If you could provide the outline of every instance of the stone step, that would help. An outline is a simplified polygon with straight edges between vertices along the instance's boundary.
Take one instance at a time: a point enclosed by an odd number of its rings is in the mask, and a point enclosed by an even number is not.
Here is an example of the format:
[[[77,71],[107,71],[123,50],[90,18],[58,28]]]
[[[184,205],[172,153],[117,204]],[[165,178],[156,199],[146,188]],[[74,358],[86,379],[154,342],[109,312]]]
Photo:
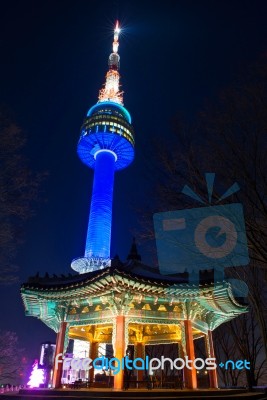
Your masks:
[[[176,398],[188,400],[195,399],[202,400],[200,399],[219,400],[225,399],[232,400],[243,399],[262,400],[266,399],[266,394],[254,392],[250,393],[244,390],[236,390],[232,389],[226,390],[170,390],[167,389],[163,390],[158,389],[154,390],[138,390],[118,391],[90,389],[88,390],[49,390],[44,389],[40,390],[22,390],[18,393],[8,393],[0,395],[0,400],[65,400],[69,399],[78,400],[89,400],[87,399],[98,400],[142,400],[146,399],[153,400],[160,400],[164,399],[169,400]]]

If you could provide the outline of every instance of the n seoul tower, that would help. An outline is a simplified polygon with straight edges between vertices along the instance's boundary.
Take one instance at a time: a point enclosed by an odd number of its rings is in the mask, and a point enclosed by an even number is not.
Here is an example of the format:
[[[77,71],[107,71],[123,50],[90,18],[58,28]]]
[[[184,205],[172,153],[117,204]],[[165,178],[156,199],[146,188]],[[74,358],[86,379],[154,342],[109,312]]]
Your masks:
[[[114,175],[115,171],[125,168],[134,160],[134,131],[131,124],[131,117],[129,113],[123,105],[123,92],[120,91],[120,76],[119,72],[120,58],[118,52],[120,28],[117,20],[114,31],[113,50],[109,57],[108,62],[109,69],[106,75],[106,80],[104,86],[99,93],[98,102],[92,107],[89,110],[81,128],[80,137],[78,144],[77,151],[81,161],[89,167],[94,169],[94,177],[86,244],[84,257],[73,260],[71,265],[72,269],[81,273],[89,272],[104,268],[110,264],[110,253],[112,218],[112,210]]]

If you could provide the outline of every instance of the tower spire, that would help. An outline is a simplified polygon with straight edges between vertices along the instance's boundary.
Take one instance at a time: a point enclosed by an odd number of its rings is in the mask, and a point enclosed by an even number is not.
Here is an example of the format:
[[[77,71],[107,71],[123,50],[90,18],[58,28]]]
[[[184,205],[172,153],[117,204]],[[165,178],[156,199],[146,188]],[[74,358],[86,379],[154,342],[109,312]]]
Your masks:
[[[116,21],[115,28],[114,27],[113,51],[110,55],[108,61],[109,69],[106,75],[106,80],[103,88],[99,92],[99,102],[110,101],[123,105],[123,92],[119,90],[120,85],[119,81],[120,81],[119,67],[120,61],[120,57],[118,53],[119,41],[119,35],[121,30],[119,26],[119,21]]]

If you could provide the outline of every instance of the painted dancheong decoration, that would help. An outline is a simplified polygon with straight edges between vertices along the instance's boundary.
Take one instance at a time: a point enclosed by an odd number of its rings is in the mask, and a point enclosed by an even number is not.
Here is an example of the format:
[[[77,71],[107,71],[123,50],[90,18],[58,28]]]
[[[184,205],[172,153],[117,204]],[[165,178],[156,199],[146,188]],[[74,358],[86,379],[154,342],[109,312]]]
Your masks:
[[[94,179],[85,251],[84,257],[73,260],[71,267],[76,271],[83,273],[105,268],[110,265],[110,253],[111,237],[114,176],[115,171],[126,168],[134,159],[134,131],[131,124],[131,117],[129,113],[123,105],[123,92],[120,91],[120,76],[119,72],[120,58],[118,52],[120,28],[117,21],[114,31],[113,50],[108,59],[108,70],[104,87],[100,90],[97,104],[90,108],[81,128],[81,133],[77,151],[81,161],[94,170]]]
[[[222,205],[217,204],[239,190],[239,185],[235,183],[214,203],[212,197],[215,173],[206,173],[206,178],[208,199],[205,201],[187,185],[183,188],[182,192],[206,206],[201,207],[154,214],[154,224],[160,272],[166,275],[188,272],[190,282],[197,282],[199,278],[199,272],[203,270],[214,269],[214,274],[215,280],[222,280],[224,277],[224,269],[227,267],[247,265],[249,262],[243,207],[241,203],[234,203]]]

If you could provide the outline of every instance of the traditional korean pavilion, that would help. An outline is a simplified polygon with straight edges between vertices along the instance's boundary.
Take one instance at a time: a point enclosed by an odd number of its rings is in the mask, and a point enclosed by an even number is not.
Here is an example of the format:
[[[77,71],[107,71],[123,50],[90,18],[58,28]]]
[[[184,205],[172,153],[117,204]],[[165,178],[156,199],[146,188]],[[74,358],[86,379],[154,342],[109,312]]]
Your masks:
[[[64,352],[69,338],[87,340],[91,359],[97,358],[97,346],[101,343],[112,343],[115,356],[120,359],[124,356],[128,345],[134,345],[136,357],[144,358],[144,346],[150,344],[160,344],[177,343],[180,355],[187,355],[192,361],[195,357],[194,350],[194,341],[201,337],[205,337],[207,357],[214,357],[212,337],[212,331],[221,324],[232,319],[246,311],[246,307],[235,300],[230,283],[224,282],[216,285],[210,284],[190,285],[184,280],[164,277],[155,270],[142,264],[140,260],[130,259],[125,264],[115,259],[110,266],[102,270],[62,278],[52,277],[34,277],[22,286],[22,295],[27,315],[37,317],[57,333],[57,344],[56,353]],[[197,388],[196,370],[187,370],[185,376],[185,383],[188,388]],[[114,376],[114,388],[123,389],[123,372]],[[217,379],[216,370],[209,371],[210,387],[217,388]],[[54,387],[60,387],[61,368],[54,372]],[[143,371],[137,371],[137,379],[142,380]]]
[[[231,284],[226,281],[214,284],[211,280],[202,279],[200,285],[190,284],[186,273],[174,276],[162,276],[157,269],[147,266],[142,263],[134,241],[127,262],[121,262],[118,258],[110,259],[110,251],[113,183],[115,171],[127,167],[134,159],[134,133],[129,112],[122,105],[122,94],[119,90],[119,71],[118,38],[120,30],[117,23],[114,32],[113,51],[109,58],[109,67],[104,88],[100,91],[98,103],[89,110],[81,130],[81,134],[78,146],[78,154],[84,163],[95,170],[87,238],[84,256],[72,261],[72,268],[76,271],[74,275],[62,276],[31,277],[22,285],[21,292],[27,316],[36,317],[57,333],[56,354],[65,353],[69,339],[78,339],[88,342],[88,349],[91,359],[96,358],[99,343],[112,344],[115,358],[122,359],[125,355],[128,345],[134,345],[135,357],[144,358],[145,345],[177,343],[180,356],[195,360],[194,341],[205,336],[207,357],[214,357],[212,331],[223,323],[232,319],[246,311],[246,307],[238,302],[233,295]],[[196,369],[185,369],[185,384],[187,388],[197,388]],[[62,364],[53,370],[53,386],[57,388],[61,386]],[[123,389],[123,370],[114,376],[114,389]],[[209,370],[210,387],[217,388],[216,370]],[[137,381],[142,379],[143,371],[137,370]],[[90,369],[90,379],[93,380],[93,369]]]

